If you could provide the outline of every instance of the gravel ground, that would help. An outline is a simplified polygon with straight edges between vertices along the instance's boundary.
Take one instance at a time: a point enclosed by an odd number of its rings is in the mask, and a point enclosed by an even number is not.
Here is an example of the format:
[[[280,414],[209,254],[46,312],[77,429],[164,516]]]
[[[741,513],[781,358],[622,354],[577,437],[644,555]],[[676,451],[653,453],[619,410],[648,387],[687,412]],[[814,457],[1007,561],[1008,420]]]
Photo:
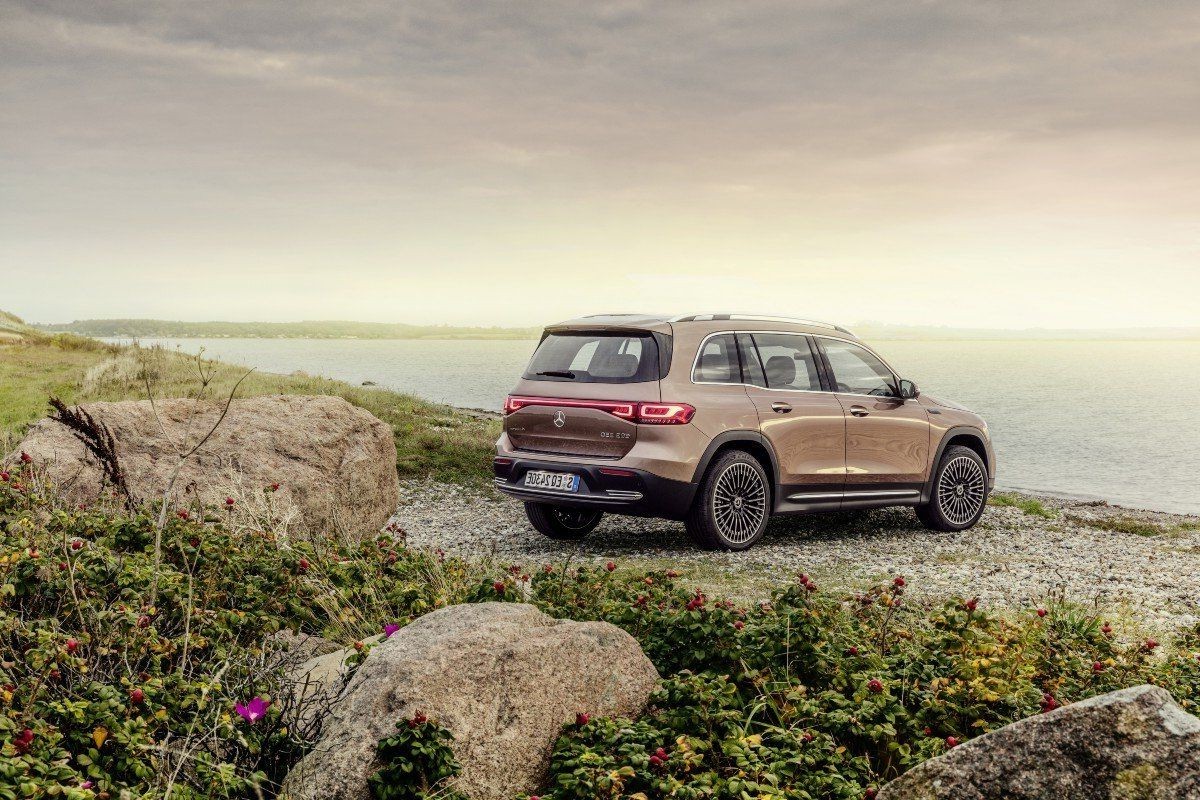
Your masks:
[[[991,506],[975,529],[960,533],[935,533],[922,528],[909,508],[778,519],[771,524],[763,540],[744,553],[712,553],[692,548],[680,523],[610,516],[582,543],[555,542],[532,530],[520,504],[489,491],[485,493],[439,483],[404,483],[397,520],[407,532],[409,544],[469,557],[492,556],[504,562],[529,564],[613,558],[623,565],[677,567],[702,586],[747,600],[758,600],[804,571],[828,589],[853,589],[899,573],[909,581],[911,596],[979,596],[983,604],[1026,606],[1059,596],[1095,606],[1138,627],[1163,631],[1200,622],[1200,518],[1037,496],[1048,517],[1013,506]],[[1033,495],[1009,495],[1010,499],[1031,500]]]

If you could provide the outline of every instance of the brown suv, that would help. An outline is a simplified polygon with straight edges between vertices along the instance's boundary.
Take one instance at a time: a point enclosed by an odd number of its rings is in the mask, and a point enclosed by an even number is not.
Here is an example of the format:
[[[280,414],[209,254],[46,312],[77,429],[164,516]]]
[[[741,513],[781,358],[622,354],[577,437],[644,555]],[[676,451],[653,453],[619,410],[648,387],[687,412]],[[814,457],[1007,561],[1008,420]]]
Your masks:
[[[745,550],[762,535],[771,515],[911,505],[924,525],[942,531],[964,530],[978,522],[994,482],[995,459],[985,421],[974,413],[919,393],[915,383],[900,378],[879,356],[844,328],[810,321],[748,315],[714,314],[681,316],[607,315],[577,319],[547,327],[526,371],[504,406],[504,430],[496,445],[495,484],[500,491],[524,501],[529,520],[542,534],[559,539],[578,539],[594,529],[604,512],[682,520],[695,541],[705,548]]]

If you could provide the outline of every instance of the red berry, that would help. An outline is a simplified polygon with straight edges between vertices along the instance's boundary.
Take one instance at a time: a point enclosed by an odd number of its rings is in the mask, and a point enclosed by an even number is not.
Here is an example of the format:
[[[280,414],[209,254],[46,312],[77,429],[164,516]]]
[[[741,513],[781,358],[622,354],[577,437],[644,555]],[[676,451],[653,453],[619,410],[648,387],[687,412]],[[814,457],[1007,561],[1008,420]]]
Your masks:
[[[1111,636],[1113,630],[1111,626],[1108,622],[1105,622],[1102,627],[1101,630],[1102,633],[1107,636]]]
[[[8,482],[10,478],[10,474],[6,471],[2,471],[4,472],[0,472],[0,481]]]
[[[871,693],[878,694],[883,692],[884,686],[880,680],[876,678],[872,678],[867,685],[868,688]]]
[[[850,646],[846,651],[847,655],[852,656],[859,656],[859,649],[855,646]]]
[[[505,593],[506,585],[503,581],[495,581],[493,584],[493,588],[496,593],[502,595]]]
[[[298,567],[301,572],[307,572],[310,568],[310,563],[307,559],[302,557],[298,563]]]
[[[140,688],[133,688],[129,693],[129,700],[135,705],[141,705],[145,699],[144,691]]]
[[[543,573],[548,574],[552,573],[553,569],[552,565],[548,564],[543,564]]]
[[[744,622],[741,620],[734,620],[733,626],[736,630],[741,631],[744,627]]]
[[[658,767],[662,765],[662,759],[655,755],[649,758],[649,764],[653,767]]]
[[[1144,648],[1148,651],[1152,651],[1157,648],[1160,644],[1155,640],[1149,637],[1144,643]]]
[[[149,627],[151,623],[151,618],[147,615],[140,615],[137,621],[137,627],[141,628],[145,628]]]
[[[65,571],[69,569],[68,563],[64,562],[60,562],[59,565],[59,570],[61,571]]]
[[[878,791],[875,787],[870,787],[865,790],[864,795],[864,800],[873,800],[877,797]]]
[[[1041,704],[1042,711],[1045,713],[1057,709],[1061,704],[1049,693],[1044,693]]]
[[[581,712],[577,713],[576,720],[576,724],[580,726],[584,726],[588,724],[590,720],[590,715],[587,713]]]
[[[949,736],[945,738],[945,743],[948,748],[954,748],[959,744],[959,740],[953,736]]]
[[[1044,618],[1047,613],[1046,609],[1042,608],[1038,608],[1036,613],[1039,618]]]
[[[83,542],[78,539],[73,539],[70,544],[71,549],[77,551],[82,548]]]
[[[978,605],[978,598],[973,598],[965,602],[966,608],[970,611],[975,611]]]
[[[22,451],[20,455],[20,459],[22,463],[26,463],[27,464],[32,462],[32,457],[26,452]]]
[[[1093,673],[1101,673],[1104,669],[1104,665],[1098,661],[1093,663],[1092,668]]]
[[[609,572],[613,572],[616,568],[615,562],[609,561],[605,564],[605,569]]]
[[[231,507],[235,504],[235,500],[231,497],[227,497],[225,500],[225,504],[227,507]]]
[[[190,516],[189,512],[185,509],[182,509],[177,512],[178,517],[183,520],[188,520]]]
[[[274,492],[278,491],[280,487],[280,483],[272,483],[270,489]]]
[[[802,740],[807,743],[809,743],[813,741],[815,737],[811,732],[806,732],[802,736]]]
[[[654,755],[664,761],[668,759],[668,755],[664,748],[660,747],[655,750]]]
[[[902,588],[906,585],[905,579],[901,576],[897,576],[893,581],[893,585],[897,587]]]
[[[78,642],[74,639],[68,639],[66,643],[66,649],[69,654],[75,653],[78,647]]]

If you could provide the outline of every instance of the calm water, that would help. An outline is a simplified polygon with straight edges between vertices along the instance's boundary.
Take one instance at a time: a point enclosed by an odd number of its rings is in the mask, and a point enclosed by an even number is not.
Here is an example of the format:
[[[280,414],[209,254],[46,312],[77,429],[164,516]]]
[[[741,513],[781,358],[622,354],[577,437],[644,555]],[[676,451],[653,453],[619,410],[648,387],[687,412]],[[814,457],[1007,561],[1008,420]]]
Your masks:
[[[998,479],[1000,486],[1100,498],[1135,507],[1200,513],[1200,342],[892,342],[877,343],[882,354],[925,392],[962,403],[987,417],[999,458]],[[160,339],[143,341],[194,352],[203,346],[209,356],[282,374],[298,370],[357,383],[366,381],[452,405],[497,410],[533,351],[533,341],[387,340]]]

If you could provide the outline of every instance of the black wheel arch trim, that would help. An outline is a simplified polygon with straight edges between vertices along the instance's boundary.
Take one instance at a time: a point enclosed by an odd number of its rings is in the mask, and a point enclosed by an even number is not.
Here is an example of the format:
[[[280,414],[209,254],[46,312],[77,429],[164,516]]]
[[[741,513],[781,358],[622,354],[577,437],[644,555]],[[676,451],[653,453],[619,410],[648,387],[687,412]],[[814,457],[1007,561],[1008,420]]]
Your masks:
[[[779,480],[780,472],[778,458],[769,440],[758,431],[746,430],[731,430],[721,433],[712,439],[702,455],[693,476],[691,483],[697,487],[702,481],[713,458],[719,449],[732,443],[745,442],[754,444],[763,448],[770,458],[771,481],[773,485],[773,492],[777,497],[779,489]]]
[[[982,459],[987,473],[989,491],[993,483],[994,469],[994,458],[991,450],[981,430],[972,426],[956,426],[946,430],[942,436],[934,457],[931,462],[930,473],[922,489],[921,498],[923,503],[929,502],[933,495],[933,486],[937,471],[945,451],[952,439],[961,436],[967,436],[977,441],[984,454]]]

